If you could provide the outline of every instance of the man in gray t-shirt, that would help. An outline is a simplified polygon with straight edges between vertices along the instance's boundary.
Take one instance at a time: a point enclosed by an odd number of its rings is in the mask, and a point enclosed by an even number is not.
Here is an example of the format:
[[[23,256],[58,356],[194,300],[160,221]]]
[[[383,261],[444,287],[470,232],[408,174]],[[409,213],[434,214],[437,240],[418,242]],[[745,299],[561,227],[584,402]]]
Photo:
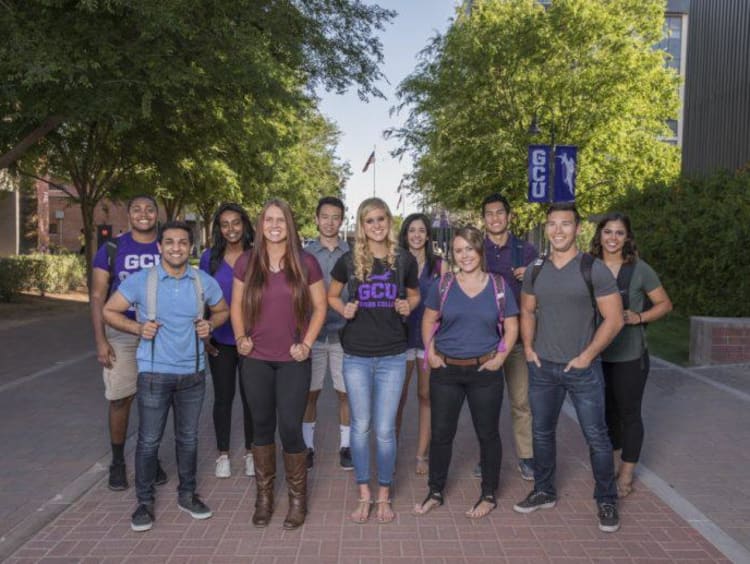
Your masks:
[[[532,414],[533,449],[535,458],[535,488],[526,498],[513,507],[517,512],[524,513],[555,507],[557,497],[554,481],[555,474],[556,428],[561,407],[567,393],[574,405],[582,431],[588,444],[595,483],[594,496],[598,505],[599,530],[612,533],[619,529],[612,450],[606,427],[604,405],[604,386],[599,355],[618,333],[624,324],[622,306],[615,280],[604,264],[579,252],[576,245],[576,238],[580,230],[580,217],[573,204],[554,204],[548,209],[545,230],[551,248],[549,258],[526,269],[521,294],[521,329],[525,355],[529,368],[529,397]],[[597,308],[601,317],[597,326]],[[585,276],[590,276],[591,290]]]

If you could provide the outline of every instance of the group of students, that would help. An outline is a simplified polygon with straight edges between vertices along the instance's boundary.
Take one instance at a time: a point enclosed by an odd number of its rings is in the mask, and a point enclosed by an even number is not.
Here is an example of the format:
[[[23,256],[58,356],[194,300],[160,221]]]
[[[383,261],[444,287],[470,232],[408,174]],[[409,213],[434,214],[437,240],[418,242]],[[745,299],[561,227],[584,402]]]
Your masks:
[[[510,234],[511,209],[503,195],[493,194],[482,202],[483,231],[469,225],[454,231],[449,260],[434,255],[428,218],[421,213],[406,217],[398,236],[387,203],[374,197],[359,205],[352,249],[339,236],[345,205],[336,197],[321,198],[315,213],[320,236],[304,250],[289,205],[280,199],[269,200],[260,213],[255,231],[241,205],[223,203],[214,217],[211,246],[202,254],[199,270],[188,265],[193,233],[185,223],[169,222],[156,231],[157,202],[145,195],[127,204],[132,230],[99,250],[94,263],[92,314],[99,360],[104,366],[105,396],[110,402],[110,428],[113,456],[108,485],[116,490],[128,487],[123,452],[130,404],[137,397],[139,424],[135,469],[137,507],[130,520],[133,531],[149,530],[154,522],[155,486],[168,480],[158,461],[158,450],[170,405],[174,412],[178,475],[178,507],[200,520],[211,516],[211,510],[196,493],[197,427],[205,389],[204,356],[208,357],[214,389],[213,418],[218,450],[215,477],[230,477],[230,412],[239,375],[245,438],[244,473],[255,477],[257,492],[252,524],[266,527],[273,517],[277,427],[281,441],[289,501],[284,529],[301,527],[307,512],[307,471],[313,466],[316,405],[325,374],[330,373],[339,399],[340,467],[354,470],[359,497],[349,519],[362,525],[373,518],[383,524],[395,520],[391,494],[402,414],[412,372],[417,369],[419,408],[415,473],[428,475],[428,494],[413,510],[422,515],[442,505],[460,411],[467,400],[479,445],[480,496],[465,515],[480,519],[496,508],[502,452],[498,420],[507,383],[519,469],[523,478],[534,481],[533,491],[513,509],[524,514],[555,506],[555,431],[564,396],[569,393],[590,450],[600,530],[611,532],[620,528],[616,499],[630,493],[644,433],[639,409],[649,368],[644,325],[666,314],[672,306],[654,271],[639,258],[629,220],[623,214],[610,214],[599,221],[590,254],[580,253],[576,245],[581,220],[573,204],[553,204],[547,212],[546,233],[551,252],[538,258],[536,248]],[[370,434],[375,436],[376,491],[371,490]]]

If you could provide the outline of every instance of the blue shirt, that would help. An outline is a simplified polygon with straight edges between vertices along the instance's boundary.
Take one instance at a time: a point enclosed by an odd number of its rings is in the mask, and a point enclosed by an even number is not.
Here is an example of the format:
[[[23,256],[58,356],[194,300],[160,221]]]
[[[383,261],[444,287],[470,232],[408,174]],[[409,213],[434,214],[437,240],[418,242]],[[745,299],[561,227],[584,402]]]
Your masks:
[[[498,310],[492,280],[488,277],[486,287],[472,299],[464,293],[457,280],[453,281],[445,298],[439,331],[435,336],[435,349],[447,356],[455,358],[472,358],[481,356],[495,350],[500,340],[497,329],[498,321]],[[425,302],[426,307],[436,311],[440,310],[439,282],[431,286]],[[512,292],[507,291],[506,284],[504,318],[520,315],[518,307]]]
[[[170,374],[189,374],[195,372],[196,365],[195,320],[203,317],[203,311],[197,308],[193,278],[200,275],[206,303],[213,307],[222,300],[222,292],[217,282],[209,274],[194,268],[188,268],[182,277],[176,278],[170,275],[158,263],[157,268],[159,279],[157,287],[156,320],[162,324],[155,336],[152,355],[152,344],[150,340],[141,339],[138,346],[136,357],[139,372],[150,372]],[[133,274],[122,282],[118,290],[128,302],[135,304],[141,311],[147,308],[147,280],[149,268]],[[198,345],[199,371],[205,368],[203,341],[199,340]]]
[[[332,251],[322,245],[319,239],[315,239],[306,246],[304,250],[314,256],[321,268],[323,275],[326,293],[331,282],[331,272],[338,259],[344,254],[349,251],[349,246],[346,241],[339,239],[336,247]],[[339,330],[343,328],[347,321],[334,310],[330,306],[327,310],[325,323],[318,336],[318,340],[325,340],[327,336],[332,335],[337,336]],[[346,303],[348,300],[348,292],[345,285],[340,298]]]
[[[434,267],[430,273],[426,263],[419,276],[420,301],[418,305],[410,314],[407,319],[408,329],[408,348],[424,349],[424,346],[421,333],[421,324],[425,307],[425,299],[429,292],[430,287],[440,278],[441,272],[442,258],[436,257],[434,263]]]

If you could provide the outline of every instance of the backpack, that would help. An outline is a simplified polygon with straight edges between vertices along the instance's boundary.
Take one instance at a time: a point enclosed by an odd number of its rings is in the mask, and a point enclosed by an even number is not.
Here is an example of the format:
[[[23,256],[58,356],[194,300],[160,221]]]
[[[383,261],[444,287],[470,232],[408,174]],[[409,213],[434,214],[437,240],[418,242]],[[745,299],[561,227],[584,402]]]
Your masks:
[[[493,285],[493,289],[498,313],[498,321],[497,326],[500,339],[496,350],[503,353],[507,350],[503,334],[503,326],[505,307],[505,296],[506,286],[504,278],[500,275],[496,273],[487,273]],[[440,327],[443,309],[448,293],[456,278],[453,272],[449,271],[442,275],[438,284],[439,308],[439,316],[433,327],[429,341],[425,345],[425,355],[423,361],[423,369],[428,370],[429,344],[432,342]]]
[[[146,291],[146,301],[145,310],[142,308],[137,308],[137,317],[140,322],[147,321],[156,321],[157,315],[157,297],[159,278],[157,266],[149,267],[147,272]],[[185,266],[192,275],[196,304],[196,310],[200,319],[203,319],[203,315],[206,305],[206,301],[202,283],[200,279],[199,271],[189,264]],[[196,374],[199,370],[200,362],[200,355],[199,338],[197,332],[195,332],[195,350]],[[155,338],[151,340],[151,361],[153,370]]]
[[[617,277],[617,285],[622,301],[624,310],[628,310],[630,308],[629,297],[629,292],[631,280],[636,266],[636,261],[629,263],[623,263]],[[644,302],[642,311],[640,313],[644,312],[652,308],[653,304],[646,293],[644,291]],[[641,324],[645,327],[649,324],[643,323]]]
[[[526,266],[523,262],[524,241],[510,234],[510,239],[509,243],[511,248],[511,268],[514,269],[524,266]]]
[[[109,239],[105,244],[106,248],[108,272],[110,276],[109,281],[109,285],[107,295],[110,296],[112,292],[112,287],[114,282],[115,276],[114,268],[119,247],[119,237],[113,239]]]

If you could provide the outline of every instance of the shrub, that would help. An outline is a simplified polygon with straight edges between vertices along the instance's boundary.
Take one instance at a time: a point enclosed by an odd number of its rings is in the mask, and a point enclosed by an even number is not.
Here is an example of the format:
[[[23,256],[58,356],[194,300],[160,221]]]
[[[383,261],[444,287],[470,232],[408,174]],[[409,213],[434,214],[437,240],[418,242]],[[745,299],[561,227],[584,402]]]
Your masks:
[[[31,255],[13,256],[0,259],[0,299],[7,302],[11,300],[13,295],[23,290],[36,289],[43,294],[47,292],[63,293],[84,285],[86,280],[86,268],[81,256],[69,254],[65,255],[33,254]]]
[[[722,171],[707,177],[681,179],[669,186],[654,186],[642,191],[629,193],[619,203],[618,208],[631,216],[638,246],[642,257],[653,266],[659,275],[677,310],[685,314],[729,317],[750,316],[750,263],[744,255],[744,250],[750,247],[750,168],[733,173]]]

